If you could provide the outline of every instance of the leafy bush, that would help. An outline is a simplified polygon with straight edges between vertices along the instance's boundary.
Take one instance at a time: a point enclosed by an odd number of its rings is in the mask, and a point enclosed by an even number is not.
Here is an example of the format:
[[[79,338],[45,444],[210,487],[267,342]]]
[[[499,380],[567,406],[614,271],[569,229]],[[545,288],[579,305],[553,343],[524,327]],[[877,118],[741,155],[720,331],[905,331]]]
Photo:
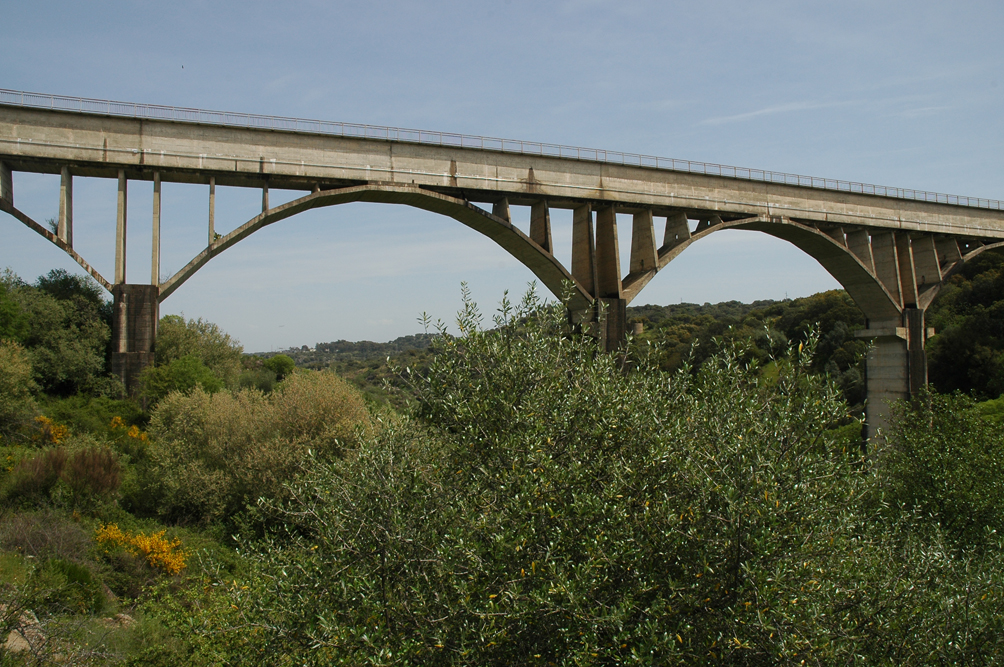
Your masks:
[[[335,456],[355,440],[355,430],[368,424],[368,414],[357,392],[332,373],[293,374],[268,397],[255,389],[211,394],[197,388],[188,396],[174,392],[161,401],[153,412],[149,429],[155,440],[149,451],[152,463],[149,473],[150,493],[159,499],[157,510],[164,516],[180,520],[208,521],[225,519],[242,510],[247,502],[280,494],[284,483],[298,475],[305,452],[312,447],[324,456]]]
[[[197,388],[209,393],[214,393],[223,389],[225,383],[193,353],[170,361],[164,365],[148,366],[141,374],[142,395],[155,404],[172,392],[188,393]]]
[[[960,395],[941,395],[932,393],[921,396],[912,406],[900,405],[896,428],[892,431],[881,461],[883,470],[881,490],[885,500],[934,518],[959,547],[997,545],[998,536],[1004,535],[1004,481],[1000,473],[1004,468],[1004,434],[997,423],[984,419],[971,399]]]
[[[279,354],[266,359],[263,364],[264,368],[271,371],[275,374],[278,381],[282,380],[291,373],[292,373],[296,366],[294,360],[287,355],[283,354]]]
[[[22,346],[12,340],[0,340],[0,437],[4,436],[9,437],[28,424],[34,415],[36,410],[32,395],[37,388],[33,379],[30,358]]]
[[[242,656],[250,663],[287,661],[302,664],[709,664],[956,663],[990,661],[1004,648],[1004,620],[999,613],[1004,575],[1001,551],[957,556],[947,549],[938,526],[909,514],[872,513],[862,499],[872,492],[876,472],[830,428],[847,416],[836,388],[809,373],[811,345],[776,363],[777,377],[764,382],[742,348],[726,344],[696,373],[663,374],[640,359],[636,371],[624,371],[619,356],[600,353],[593,341],[569,335],[562,306],[543,308],[531,294],[518,309],[504,303],[492,332],[481,331],[479,311],[468,302],[459,319],[462,338],[444,337],[428,378],[418,380],[422,418],[428,425],[389,427],[344,459],[312,461],[281,502],[261,503],[281,531],[260,543],[248,543],[263,572],[246,591],[231,592],[242,622],[261,629]]]
[[[223,331],[215,324],[200,319],[186,321],[183,316],[169,315],[161,318],[158,328],[155,356],[157,366],[163,366],[187,356],[191,355],[204,365],[226,386],[231,386],[241,372],[243,351],[240,344]]]
[[[100,611],[106,601],[100,582],[87,567],[64,559],[51,559],[45,563],[44,570],[55,575],[61,585],[56,593],[50,597],[50,605],[56,605],[59,611],[65,610],[76,613],[94,613]]]

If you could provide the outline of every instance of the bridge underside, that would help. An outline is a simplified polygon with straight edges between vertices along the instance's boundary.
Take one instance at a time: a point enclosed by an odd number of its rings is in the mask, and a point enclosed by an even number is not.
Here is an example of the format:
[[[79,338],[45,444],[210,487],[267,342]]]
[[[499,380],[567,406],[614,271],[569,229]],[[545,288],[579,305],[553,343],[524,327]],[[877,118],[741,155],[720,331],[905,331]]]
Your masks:
[[[869,431],[886,426],[890,402],[916,393],[926,382],[925,342],[932,333],[924,324],[924,313],[948,276],[969,258],[1004,241],[1003,211],[631,166],[447,146],[198,125],[182,123],[0,107],[0,208],[64,250],[115,297],[114,368],[130,388],[137,372],[152,359],[159,305],[207,262],[259,229],[311,209],[353,202],[403,204],[448,216],[488,237],[528,267],[555,296],[567,296],[575,321],[595,321],[600,310],[606,313],[601,323],[590,325],[612,350],[626,337],[625,308],[654,276],[692,243],[723,229],[757,230],[788,241],[816,259],[843,286],[863,311],[869,326],[860,334],[873,340],[867,363]],[[166,282],[159,279],[161,183],[165,181],[208,184],[207,246]],[[107,280],[73,250],[73,177],[110,177],[118,180],[115,276]],[[126,202],[129,181],[151,181],[154,195],[152,267],[150,285],[126,284]],[[61,174],[58,228],[54,233],[15,208],[13,171]],[[222,237],[214,230],[216,185],[258,188],[262,194],[262,213]],[[554,208],[572,209],[572,253],[568,268],[555,259],[549,212]],[[618,214],[631,215],[630,267],[620,267]],[[269,187],[305,191],[304,196],[280,206],[269,206]],[[511,206],[530,207],[529,234],[512,225]],[[665,227],[658,239],[656,220]]]

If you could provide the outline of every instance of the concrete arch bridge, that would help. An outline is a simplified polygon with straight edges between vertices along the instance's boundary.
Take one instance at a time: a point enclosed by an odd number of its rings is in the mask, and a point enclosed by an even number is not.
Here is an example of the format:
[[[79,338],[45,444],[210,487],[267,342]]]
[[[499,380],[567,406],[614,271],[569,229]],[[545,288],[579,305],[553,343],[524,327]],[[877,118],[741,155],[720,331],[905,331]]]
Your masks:
[[[357,201],[403,204],[446,215],[487,236],[524,264],[557,296],[567,280],[575,287],[571,306],[579,317],[590,317],[603,302],[609,314],[598,331],[610,349],[625,336],[625,308],[660,270],[691,244],[721,229],[756,230],[788,241],[817,260],[846,289],[868,319],[863,335],[874,340],[867,361],[867,418],[871,431],[885,424],[890,402],[918,391],[927,382],[925,311],[950,273],[980,252],[1004,243],[1004,211],[1001,202],[632,154],[462,135],[93,100],[0,90],[0,208],[65,251],[113,295],[115,307],[113,368],[129,387],[152,356],[160,303],[210,260],[261,228],[309,209]],[[182,269],[162,283],[159,278],[161,182],[209,184],[206,247]],[[118,181],[115,272],[110,281],[73,250],[73,178],[110,178]],[[126,283],[126,203],[129,184],[152,183],[152,274],[150,284]],[[16,208],[13,174],[17,172],[61,174],[58,227],[54,233]],[[216,184],[259,189],[262,195],[261,213],[226,235],[217,234],[214,227]],[[573,210],[571,261],[566,267],[555,258],[549,210]],[[618,213],[632,215],[630,266],[620,267]],[[528,206],[532,214],[528,236],[511,223],[510,206]],[[269,187],[302,191],[304,196],[279,206],[269,205]]]

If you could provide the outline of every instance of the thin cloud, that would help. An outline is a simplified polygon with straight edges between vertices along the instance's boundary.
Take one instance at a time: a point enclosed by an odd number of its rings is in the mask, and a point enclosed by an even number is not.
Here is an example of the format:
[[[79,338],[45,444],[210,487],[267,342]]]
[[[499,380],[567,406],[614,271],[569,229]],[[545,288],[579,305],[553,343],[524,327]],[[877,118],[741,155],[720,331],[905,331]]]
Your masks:
[[[698,124],[707,125],[718,125],[749,120],[757,117],[819,109],[856,105],[857,101],[845,101],[841,102],[828,102],[824,103],[814,102],[799,102],[773,106],[749,112],[734,115],[711,118],[703,120]]]

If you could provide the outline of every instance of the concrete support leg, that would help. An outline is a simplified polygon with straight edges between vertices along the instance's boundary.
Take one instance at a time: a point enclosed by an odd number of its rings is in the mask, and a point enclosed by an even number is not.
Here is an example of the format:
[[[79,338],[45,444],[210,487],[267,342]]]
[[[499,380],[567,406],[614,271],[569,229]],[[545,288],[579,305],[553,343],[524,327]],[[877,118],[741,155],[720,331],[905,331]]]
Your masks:
[[[601,298],[596,301],[597,309],[602,309],[602,313],[597,313],[599,321],[599,332],[601,348],[609,352],[619,349],[625,343],[627,334],[626,300],[621,298]]]
[[[208,245],[210,246],[214,243],[216,234],[215,231],[215,177],[210,177],[209,204],[208,233]]]
[[[113,349],[111,361],[112,371],[122,382],[128,394],[135,395],[139,389],[139,375],[144,368],[153,363],[157,325],[159,318],[159,288],[155,285],[131,284],[116,284],[113,288],[113,306],[114,312],[112,337]]]
[[[596,277],[595,249],[591,208],[588,204],[574,209],[573,214],[571,273],[574,279],[590,294],[595,294]]]
[[[872,439],[889,429],[892,405],[897,401],[908,399],[910,386],[908,374],[909,359],[906,339],[896,335],[879,335],[873,339],[866,361],[866,416],[865,439]]]
[[[126,238],[127,216],[127,182],[124,171],[120,170],[118,174],[118,191],[115,260],[115,276],[114,283],[117,285],[126,282]]]
[[[0,198],[13,206],[13,188],[12,173],[8,165],[0,161]]]
[[[536,243],[545,251],[553,254],[553,249],[552,236],[548,205],[546,201],[533,202],[531,209],[530,238]]]
[[[160,281],[159,273],[160,269],[161,243],[160,239],[161,223],[161,181],[159,172],[154,172],[153,199],[152,230],[151,284],[152,285],[159,285]]]
[[[895,401],[908,399],[915,396],[927,386],[926,340],[933,331],[925,328],[925,311],[915,308],[908,308],[904,310],[902,322],[886,322],[885,326],[873,324],[859,335],[872,338],[872,344],[866,360],[866,384],[867,388],[866,417],[866,438],[871,438],[889,429],[892,405]]]
[[[73,243],[73,237],[72,176],[69,171],[69,168],[64,166],[61,170],[61,179],[59,205],[59,212],[57,232],[58,238],[63,241],[72,249]]]
[[[596,216],[596,249],[595,253],[597,278],[596,295],[602,298],[622,298],[622,282],[620,268],[620,260],[619,245],[615,210],[611,207],[598,209]]]

